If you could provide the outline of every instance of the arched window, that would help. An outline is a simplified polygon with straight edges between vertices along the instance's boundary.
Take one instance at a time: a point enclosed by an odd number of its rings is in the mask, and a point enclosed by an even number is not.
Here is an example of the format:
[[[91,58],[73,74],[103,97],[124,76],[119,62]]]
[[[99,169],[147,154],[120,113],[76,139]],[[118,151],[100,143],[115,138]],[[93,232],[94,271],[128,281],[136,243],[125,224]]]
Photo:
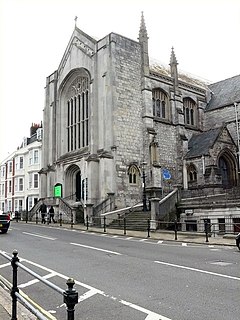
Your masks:
[[[196,126],[197,120],[196,122],[197,116],[197,109],[196,104],[192,99],[188,98],[184,98],[183,101],[184,119],[184,123],[187,125]]]
[[[129,183],[132,184],[136,184],[138,183],[139,175],[139,170],[136,165],[131,165],[129,168],[128,172],[129,178]]]
[[[197,172],[196,168],[192,163],[188,168],[188,182],[196,182],[197,180]]]
[[[154,89],[152,93],[153,114],[154,117],[157,117],[165,119],[169,118],[168,103],[168,98],[167,94],[163,91],[159,89]]]
[[[87,76],[78,76],[71,85],[69,91],[69,95],[68,93],[69,98],[67,102],[67,125],[68,147],[68,151],[72,151],[83,147],[88,146],[89,142],[89,80]]]

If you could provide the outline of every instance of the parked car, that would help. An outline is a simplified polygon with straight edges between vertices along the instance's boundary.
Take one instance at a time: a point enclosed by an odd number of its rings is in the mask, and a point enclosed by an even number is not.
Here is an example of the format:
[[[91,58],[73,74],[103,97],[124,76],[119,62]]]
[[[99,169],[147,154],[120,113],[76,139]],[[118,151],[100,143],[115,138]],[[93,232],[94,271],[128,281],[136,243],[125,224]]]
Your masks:
[[[236,244],[239,250],[240,250],[240,232],[236,237]]]
[[[1,211],[0,212],[0,229],[1,233],[7,233],[8,229],[10,225],[10,221],[11,217],[10,218],[10,213],[6,213],[6,214]]]

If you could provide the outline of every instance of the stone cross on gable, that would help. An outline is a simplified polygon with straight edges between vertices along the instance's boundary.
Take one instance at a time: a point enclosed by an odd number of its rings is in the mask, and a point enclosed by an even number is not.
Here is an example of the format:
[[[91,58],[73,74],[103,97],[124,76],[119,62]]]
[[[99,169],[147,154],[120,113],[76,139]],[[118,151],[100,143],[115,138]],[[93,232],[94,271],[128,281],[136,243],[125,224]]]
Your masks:
[[[77,24],[77,21],[78,17],[76,15],[74,19],[75,21],[75,28]]]

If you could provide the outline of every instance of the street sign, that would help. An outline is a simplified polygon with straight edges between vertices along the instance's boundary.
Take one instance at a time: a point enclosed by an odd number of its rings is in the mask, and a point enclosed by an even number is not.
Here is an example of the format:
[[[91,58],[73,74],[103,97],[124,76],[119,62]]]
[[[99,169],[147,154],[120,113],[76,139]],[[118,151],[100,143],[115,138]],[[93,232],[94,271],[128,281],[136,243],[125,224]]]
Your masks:
[[[163,178],[163,179],[167,180],[171,179],[171,174],[169,170],[165,169],[164,168],[162,172]]]

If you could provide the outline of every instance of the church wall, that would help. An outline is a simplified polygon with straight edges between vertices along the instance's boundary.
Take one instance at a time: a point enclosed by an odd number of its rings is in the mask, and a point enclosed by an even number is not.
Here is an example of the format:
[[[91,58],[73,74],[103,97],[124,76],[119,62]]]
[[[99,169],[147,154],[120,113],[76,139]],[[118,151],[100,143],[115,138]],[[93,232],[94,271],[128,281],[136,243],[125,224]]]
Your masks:
[[[131,186],[131,195],[129,189],[127,170],[129,165],[135,161],[138,165],[143,161],[143,136],[142,113],[141,80],[141,49],[139,43],[115,34],[111,41],[112,55],[112,69],[114,81],[112,82],[114,93],[113,118],[114,143],[116,146],[115,158],[116,168],[116,190],[118,194],[118,201],[117,205],[128,205],[139,201],[139,189]]]

